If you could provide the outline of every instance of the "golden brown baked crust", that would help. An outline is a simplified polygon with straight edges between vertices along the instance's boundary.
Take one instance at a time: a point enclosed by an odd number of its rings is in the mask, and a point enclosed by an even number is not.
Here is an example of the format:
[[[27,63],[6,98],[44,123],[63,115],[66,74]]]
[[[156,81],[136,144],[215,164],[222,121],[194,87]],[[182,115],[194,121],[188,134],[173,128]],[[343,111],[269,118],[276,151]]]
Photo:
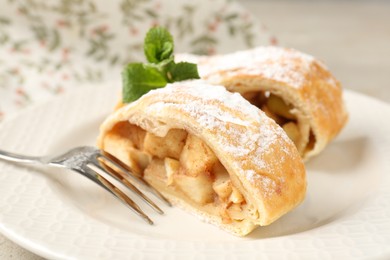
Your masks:
[[[185,54],[177,55],[176,60],[185,60],[198,63],[200,76],[212,84],[223,85],[230,91],[238,92],[244,95],[256,91],[270,92],[282,98],[288,104],[292,105],[294,114],[299,125],[301,137],[296,143],[302,157],[306,159],[317,154],[336,136],[346,123],[348,116],[344,106],[341,86],[324,65],[311,56],[302,53],[295,50],[275,47],[260,47],[253,49],[225,55],[209,56],[197,56]]]
[[[304,198],[306,190],[306,181],[304,165],[295,146],[282,129],[272,120],[267,117],[263,112],[252,105],[238,94],[229,92],[220,86],[211,87],[203,81],[195,81],[181,82],[169,85],[165,88],[152,91],[145,95],[135,102],[121,107],[110,115],[101,126],[97,145],[104,150],[108,148],[105,141],[109,135],[116,134],[115,131],[120,131],[117,126],[123,122],[129,122],[154,135],[164,137],[171,129],[182,129],[202,140],[215,154],[218,159],[226,169],[234,185],[244,197],[246,202],[253,210],[244,220],[226,224],[218,215],[207,212],[206,208],[214,205],[202,206],[192,202],[168,186],[164,186],[148,181],[159,190],[173,203],[200,216],[205,220],[212,223],[233,234],[242,236],[247,234],[258,225],[268,225],[298,205]],[[113,146],[111,142],[109,152],[115,155],[115,150],[121,148],[115,147],[115,140]],[[133,138],[132,133],[128,133],[129,138]]]

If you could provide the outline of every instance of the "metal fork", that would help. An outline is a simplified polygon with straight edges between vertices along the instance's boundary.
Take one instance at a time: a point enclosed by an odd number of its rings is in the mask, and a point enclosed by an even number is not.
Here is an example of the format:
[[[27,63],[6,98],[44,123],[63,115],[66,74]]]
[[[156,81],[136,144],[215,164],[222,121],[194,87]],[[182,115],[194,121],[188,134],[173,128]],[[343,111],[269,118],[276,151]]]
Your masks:
[[[169,203],[158,191],[154,189],[141,178],[132,173],[130,169],[117,159],[111,155],[94,147],[88,146],[84,146],[74,148],[58,156],[28,156],[7,152],[0,149],[0,159],[16,163],[43,165],[69,169],[79,173],[97,184],[110,193],[135,212],[140,217],[150,224],[154,223],[133,200],[114,184],[101,174],[107,174],[126,187],[140,197],[158,213],[163,214],[164,212],[150,199],[135,186],[133,185],[132,180],[153,192],[158,197],[169,205]]]

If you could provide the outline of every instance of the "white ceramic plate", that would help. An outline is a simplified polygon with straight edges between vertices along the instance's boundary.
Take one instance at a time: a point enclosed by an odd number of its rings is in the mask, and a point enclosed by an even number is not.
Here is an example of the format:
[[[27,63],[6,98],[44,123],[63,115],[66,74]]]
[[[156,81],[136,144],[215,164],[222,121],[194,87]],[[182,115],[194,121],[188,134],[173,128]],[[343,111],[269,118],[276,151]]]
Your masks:
[[[388,105],[356,93],[347,91],[345,96],[350,114],[350,121],[339,137],[319,156],[307,163],[308,179],[308,189],[307,198],[301,206],[269,226],[260,228],[245,238],[237,238],[221,231],[176,208],[165,208],[167,215],[160,216],[145,209],[156,222],[156,226],[149,226],[136,217],[126,208],[105,192],[86,179],[71,172],[40,168],[19,167],[0,161],[0,231],[15,242],[39,255],[52,259],[78,258],[76,259],[173,259],[177,258],[200,259],[212,257],[218,259],[349,259],[390,257],[390,168],[389,164],[390,146],[390,109]],[[28,154],[43,154],[55,152],[83,144],[93,144],[97,134],[99,125],[112,108],[117,99],[118,90],[115,83],[100,87],[96,86],[58,97],[51,102],[28,110],[0,126],[0,143],[2,149]]]

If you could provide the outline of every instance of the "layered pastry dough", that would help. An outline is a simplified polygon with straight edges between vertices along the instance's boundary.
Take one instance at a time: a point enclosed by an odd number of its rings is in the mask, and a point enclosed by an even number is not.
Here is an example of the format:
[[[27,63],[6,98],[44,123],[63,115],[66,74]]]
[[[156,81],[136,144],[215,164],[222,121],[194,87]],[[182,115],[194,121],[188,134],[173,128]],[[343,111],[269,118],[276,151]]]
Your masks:
[[[224,55],[210,56],[199,56],[184,54],[176,55],[176,59],[197,63],[200,76],[212,84],[223,85],[230,91],[238,92],[253,104],[259,107],[280,125],[294,142],[302,157],[306,159],[319,153],[339,132],[347,121],[347,113],[343,103],[341,86],[324,65],[312,57],[294,50],[275,47],[259,47],[254,49]]]
[[[221,86],[212,87],[201,80],[170,84],[165,88],[151,91],[135,102],[120,107],[108,117],[102,125],[98,142],[99,147],[113,155],[122,161],[159,191],[171,202],[234,234],[241,236],[246,235],[257,226],[268,225],[295,207],[303,200],[306,189],[305,169],[297,149],[281,128],[261,111],[236,93],[231,93]]]

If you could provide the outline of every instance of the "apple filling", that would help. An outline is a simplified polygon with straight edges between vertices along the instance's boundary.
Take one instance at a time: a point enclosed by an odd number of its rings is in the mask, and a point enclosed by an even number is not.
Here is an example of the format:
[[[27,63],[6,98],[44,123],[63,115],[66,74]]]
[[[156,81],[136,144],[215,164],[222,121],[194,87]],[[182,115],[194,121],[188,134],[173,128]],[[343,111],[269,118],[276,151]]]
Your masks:
[[[298,149],[301,154],[315,144],[314,136],[310,130],[310,127],[308,126],[307,119],[303,117],[299,117],[296,110],[287,102],[280,97],[274,94],[267,91],[263,92],[254,91],[252,92],[247,92],[242,94],[249,102],[258,107],[264,112],[278,124],[282,127],[288,136],[294,143]]]
[[[197,137],[181,129],[172,129],[163,137],[159,137],[127,122],[120,122],[104,138],[104,149],[129,166],[133,172],[144,178],[148,183],[158,190],[165,192],[182,199],[196,207],[221,218],[223,223],[230,223],[243,220],[249,216],[255,217],[253,211],[247,204],[244,197],[232,180],[228,172],[207,144]]]

